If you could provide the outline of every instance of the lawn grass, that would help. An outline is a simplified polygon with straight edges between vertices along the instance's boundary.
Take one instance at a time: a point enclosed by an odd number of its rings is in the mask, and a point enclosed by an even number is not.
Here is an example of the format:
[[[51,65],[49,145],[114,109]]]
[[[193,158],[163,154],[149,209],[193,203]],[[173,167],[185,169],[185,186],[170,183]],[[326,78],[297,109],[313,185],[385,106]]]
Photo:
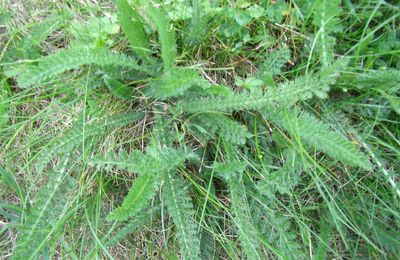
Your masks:
[[[0,8],[0,258],[20,259],[52,258],[73,259],[328,259],[370,258],[398,259],[400,255],[399,119],[400,109],[400,7],[395,1],[351,0],[231,1],[220,0],[166,1],[87,1],[22,1],[4,0]]]

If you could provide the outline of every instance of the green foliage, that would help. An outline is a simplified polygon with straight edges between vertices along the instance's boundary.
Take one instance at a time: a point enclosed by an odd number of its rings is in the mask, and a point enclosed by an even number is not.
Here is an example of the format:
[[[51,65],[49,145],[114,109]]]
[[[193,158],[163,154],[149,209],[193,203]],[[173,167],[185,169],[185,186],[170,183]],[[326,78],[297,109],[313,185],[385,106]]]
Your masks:
[[[104,78],[108,88],[116,97],[127,100],[131,100],[132,98],[132,88],[124,84],[123,84],[117,80],[112,78],[108,76],[107,76]]]
[[[278,87],[272,87],[264,93],[257,90],[250,92],[233,93],[225,97],[201,98],[193,100],[185,100],[178,105],[178,110],[189,113],[193,113],[207,111],[214,111],[229,112],[247,109],[261,110],[266,107],[277,103],[286,106],[290,106],[301,100],[306,100],[311,98],[315,95],[320,98],[324,98],[328,95],[326,93],[329,89],[329,84],[332,80],[328,78],[322,80],[317,77],[303,76],[305,77],[300,77],[295,80],[286,82],[278,85]]]
[[[27,46],[40,46],[49,36],[53,32],[63,27],[68,24],[73,17],[71,13],[67,10],[61,10],[60,12],[37,24],[32,28],[31,33],[27,37],[23,39],[24,44],[29,44],[21,48],[23,50],[28,50]],[[27,59],[30,56],[26,56]]]
[[[157,29],[159,41],[161,46],[161,56],[164,63],[164,70],[167,71],[172,68],[177,54],[175,36],[175,32],[173,26],[170,24],[168,19],[164,12],[153,5],[150,1],[146,0],[138,0],[144,8],[146,13],[154,24]]]
[[[169,171],[181,164],[190,156],[190,153],[182,149],[176,149],[168,147],[164,147],[154,151],[150,148],[146,154],[136,150],[129,153],[124,150],[122,150],[118,155],[113,152],[107,154],[106,158],[93,158],[92,162],[96,164],[105,166],[109,169],[115,167],[120,170],[126,170],[133,173],[137,173],[143,175],[149,174],[152,175]]]
[[[135,179],[134,183],[130,189],[121,206],[110,213],[107,220],[114,220],[123,221],[134,215],[138,213],[146,206],[148,202],[154,195],[158,186],[156,180],[156,176],[150,173],[151,174],[145,174]]]
[[[68,194],[72,187],[72,184],[66,172],[67,162],[65,159],[49,176],[48,183],[39,190],[35,196],[33,206],[26,209],[22,224],[19,228],[19,235],[15,249],[12,256],[13,259],[36,259],[52,236],[57,232],[58,225],[63,222],[63,219],[67,209]]]
[[[288,111],[282,110],[274,114],[265,114],[267,118],[271,119],[274,123],[286,130],[294,136],[298,136],[307,143],[311,145],[315,148],[323,151],[330,155],[334,159],[345,162],[348,164],[366,169],[370,169],[371,167],[367,157],[359,151],[354,144],[347,140],[339,134],[331,130],[329,126],[320,121],[305,111],[289,110]]]
[[[185,68],[173,68],[170,70],[165,72],[161,79],[156,80],[151,83],[151,90],[153,94],[156,98],[165,99],[172,97],[179,96],[183,94],[188,89],[193,86],[198,86],[207,85],[207,82],[202,79],[199,75],[197,71],[191,69]]]
[[[94,121],[84,125],[78,124],[69,131],[63,136],[59,138],[53,140],[43,147],[36,157],[36,165],[35,165],[37,172],[42,172],[48,163],[58,154],[67,154],[71,153],[74,149],[83,143],[89,137],[94,136],[100,134],[98,133],[104,134],[116,127],[122,127],[139,120],[143,118],[143,114],[135,112],[133,113],[126,113],[116,114],[107,118],[103,118],[99,120],[94,120]]]
[[[324,0],[310,1],[183,1],[119,0],[94,4],[89,1],[59,1],[50,5],[45,2],[33,5],[5,4],[0,10],[2,36],[0,102],[0,180],[5,189],[0,190],[0,214],[5,228],[0,231],[0,249],[7,258],[14,249],[14,259],[59,258],[75,259],[130,258],[237,259],[373,258],[399,259],[398,232],[400,224],[397,181],[399,149],[398,130],[400,67],[397,39],[398,8],[389,2]],[[107,87],[116,98],[111,98],[102,87]]]
[[[257,229],[275,248],[274,253],[284,259],[305,258],[304,251],[298,240],[298,234],[289,216],[281,211],[281,202],[280,197],[286,195],[290,197],[295,193],[295,189],[300,183],[300,175],[307,167],[306,161],[304,161],[293,147],[289,147],[282,150],[282,155],[284,162],[281,167],[276,170],[263,172],[263,179],[259,180],[256,187],[257,191],[252,193],[251,209],[253,220]]]
[[[385,99],[389,102],[393,110],[398,114],[400,114],[400,99],[397,94],[400,89],[400,70],[394,69],[387,69],[383,70],[373,70],[366,73],[358,74],[356,75],[356,79],[353,83],[356,88],[362,91],[367,92],[371,90],[380,94]]]
[[[117,66],[129,68],[141,71],[148,71],[145,67],[138,65],[135,59],[129,57],[123,54],[119,54],[99,48],[92,49],[80,47],[70,48],[61,50],[49,56],[45,57],[43,61],[39,61],[39,65],[29,67],[26,71],[22,71],[18,78],[19,85],[22,87],[29,87],[33,85],[43,83],[55,76],[62,73],[67,70],[79,68],[84,65],[89,65],[93,64],[101,66]]]
[[[163,197],[167,206],[168,211],[172,218],[177,228],[179,243],[183,252],[185,259],[198,259],[200,242],[197,236],[197,226],[193,220],[194,214],[190,199],[184,188],[184,181],[179,177],[175,177],[172,173],[173,169],[182,164],[190,154],[186,151],[164,147],[160,149],[150,148],[146,155],[139,152],[123,153],[119,159],[109,160],[105,160],[104,163],[110,166],[114,165],[121,169],[127,169],[132,172],[138,172],[143,175],[137,178],[121,206],[115,210],[109,215],[109,219],[123,221],[141,211],[154,194],[158,185],[157,174],[161,174],[164,185],[163,192]],[[94,160],[95,163],[102,163],[101,160]]]
[[[207,24],[208,18],[206,12],[206,6],[209,5],[208,1],[202,0],[193,0],[192,3],[192,14],[191,21],[187,28],[188,32],[188,38],[187,36],[188,41],[190,44],[199,45],[203,40],[205,35]]]
[[[332,233],[332,229],[329,223],[324,217],[322,217],[319,224],[320,224],[320,234],[321,240],[319,243],[316,256],[315,258],[318,259],[326,259],[327,255],[328,248],[329,242],[331,239]]]
[[[175,168],[183,163],[190,155],[187,151],[180,149],[176,149],[165,147],[154,149],[150,147],[145,155],[137,150],[130,153],[124,151],[117,155],[110,153],[106,159],[101,159],[95,158],[91,161],[96,164],[105,165],[109,168],[114,166],[122,170],[126,169],[131,172],[140,173],[140,177],[136,178],[129,192],[125,198],[121,206],[110,213],[107,220],[113,220],[124,221],[140,213],[154,195],[159,184],[159,180],[158,175],[161,175],[161,179],[164,180],[164,187],[163,192],[168,211],[177,227],[179,240],[186,259],[196,259],[199,253],[199,240],[196,234],[196,224],[190,219],[194,214],[189,197],[185,191],[183,180],[173,177],[171,172]]]
[[[275,2],[271,2],[271,3],[269,6],[267,13],[269,19],[273,22],[277,23],[281,23],[283,20],[286,14],[289,12],[290,8],[287,2],[282,0],[279,0]]]
[[[305,163],[298,153],[294,149],[289,147],[283,150],[282,155],[284,159],[284,164],[278,170],[268,172],[263,180],[258,181],[257,186],[258,190],[263,194],[269,197],[273,197],[277,193],[290,195],[299,182],[301,173],[304,169]]]
[[[107,247],[112,246],[116,244],[125,237],[129,234],[138,231],[153,220],[157,218],[157,212],[155,211],[159,210],[159,208],[153,205],[152,209],[150,210],[143,210],[134,216],[134,218],[131,218],[127,224],[123,225],[123,227],[114,234],[105,244]]]
[[[356,74],[356,87],[360,89],[365,89],[374,88],[387,91],[394,92],[398,91],[400,88],[400,70],[394,69],[385,69],[383,70],[376,70],[368,71],[364,73]]]
[[[340,6],[340,0],[319,0],[314,2],[314,8],[313,23],[316,27],[318,31],[316,35],[317,39],[316,38],[317,43],[316,45],[320,60],[323,67],[327,68],[333,64],[334,58],[334,54],[335,38],[331,35],[338,30],[337,24],[339,23],[337,18],[341,11]]]
[[[259,203],[254,200],[251,208],[257,228],[275,248],[275,253],[283,258],[283,259],[306,258],[298,240],[298,231],[295,230],[290,220],[290,218],[285,215],[285,212],[280,212],[279,206],[269,197],[262,197],[257,199],[263,203]]]
[[[144,30],[143,25],[138,14],[135,9],[130,6],[127,0],[117,0],[116,2],[118,10],[118,18],[121,25],[124,31],[124,32],[128,39],[132,49],[143,59],[149,59],[150,55],[151,46],[149,40],[145,31]]]
[[[17,40],[13,46],[11,46],[9,51],[5,53],[5,60],[10,61],[15,61],[15,59],[36,59],[40,57],[42,44],[53,32],[62,28],[66,26],[69,22],[72,17],[71,13],[67,11],[62,11],[46,19],[35,25],[30,28],[30,32],[26,35],[21,35],[21,39]],[[21,71],[25,70],[25,66],[18,66],[15,64],[9,64],[4,67],[4,72],[8,77],[12,77],[16,75]]]
[[[213,235],[208,231],[205,229],[203,229],[203,231],[201,235],[200,248],[201,252],[200,253],[200,258],[203,259],[213,259],[213,255],[215,248],[215,243]]]
[[[231,162],[227,162],[215,165],[216,172],[222,176],[228,184],[232,203],[232,208],[234,215],[234,222],[237,228],[240,241],[245,254],[248,259],[263,259],[259,253],[259,243],[257,238],[257,234],[251,215],[251,213],[246,196],[246,188],[243,182],[243,172],[246,165],[237,161],[233,161]]]
[[[21,188],[14,175],[14,173],[10,172],[9,171],[5,169],[0,165],[0,183],[3,184],[4,184],[4,186],[15,191],[19,197],[20,199],[24,199],[24,193],[23,193]]]
[[[112,46],[114,43],[112,36],[118,33],[121,27],[117,24],[117,20],[115,16],[101,16],[99,17],[91,17],[85,22],[73,22],[70,27],[70,29],[74,39],[70,44],[71,47],[80,48],[102,48],[105,46]]]
[[[205,114],[200,114],[194,117],[193,121],[200,126],[205,127],[208,131],[209,134],[214,135],[216,134],[221,137],[225,140],[232,143],[241,145],[245,144],[247,138],[250,138],[252,135],[247,131],[245,127],[238,122],[233,120],[228,117],[221,114],[207,113],[203,113]]]
[[[197,232],[198,228],[194,218],[194,212],[192,203],[188,193],[187,192],[185,183],[182,178],[167,172],[164,175],[163,198],[167,206],[168,211],[175,225],[179,244],[183,254],[183,259],[200,259],[199,255],[200,253],[200,240]]]
[[[10,88],[6,78],[2,78],[4,79],[0,79],[0,129],[8,123],[9,117],[10,104],[9,102]]]
[[[277,75],[281,72],[281,70],[288,61],[290,59],[291,53],[289,48],[285,45],[284,45],[279,48],[279,49],[268,54],[266,58],[264,63],[264,67],[261,72],[265,79],[267,83],[273,85],[273,77]]]

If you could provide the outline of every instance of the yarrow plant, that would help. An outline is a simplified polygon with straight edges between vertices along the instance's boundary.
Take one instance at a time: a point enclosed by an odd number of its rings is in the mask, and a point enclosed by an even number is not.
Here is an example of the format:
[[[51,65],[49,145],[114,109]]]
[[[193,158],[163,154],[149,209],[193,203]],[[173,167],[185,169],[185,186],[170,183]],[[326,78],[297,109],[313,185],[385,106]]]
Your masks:
[[[118,245],[136,247],[150,241],[144,235],[142,243],[131,237],[150,228],[161,230],[161,258],[175,255],[183,259],[245,258],[250,259],[282,258],[294,259],[384,255],[389,258],[398,256],[396,233],[400,217],[398,207],[388,203],[400,199],[400,193],[394,176],[396,164],[383,163],[384,151],[374,147],[395,148],[397,139],[388,143],[376,137],[372,143],[363,133],[374,129],[366,123],[360,132],[348,114],[367,107],[348,108],[354,102],[375,92],[381,95],[387,122],[396,125],[392,117],[398,112],[399,69],[357,71],[358,60],[345,51],[346,35],[345,22],[360,23],[352,3],[320,0],[313,3],[306,1],[255,3],[237,0],[231,5],[201,1],[161,3],[144,0],[116,0],[115,13],[83,24],[71,20],[71,14],[67,12],[56,15],[50,22],[33,26],[32,35],[18,40],[23,31],[10,31],[3,63],[0,112],[3,148],[10,156],[1,160],[2,181],[18,198],[18,203],[0,203],[0,214],[9,224],[6,230],[17,237],[9,252],[13,259],[36,259],[41,257],[90,258],[127,258],[118,254]],[[259,68],[246,79],[240,79],[243,72],[234,72],[237,85],[227,78],[213,78],[206,72],[223,70],[202,66],[201,55],[214,51],[207,40],[231,47],[232,60],[247,55]],[[267,25],[272,25],[271,31],[285,28],[296,34],[299,23],[313,31],[303,39],[306,51],[302,54],[287,43],[270,44],[272,36],[266,32]],[[44,45],[56,33],[71,28],[72,40],[62,48],[48,51]],[[361,57],[373,35],[365,27],[360,40],[352,49]],[[40,112],[27,120],[22,104],[31,98]],[[381,5],[382,12],[392,13],[397,7],[385,2],[371,9],[370,25]],[[377,203],[385,209],[370,216],[365,211]],[[153,257],[150,245],[133,257]],[[34,184],[27,186],[16,178],[22,173]],[[385,24],[399,22],[395,15],[374,31],[383,30]],[[30,139],[44,129],[48,134],[36,140]],[[279,23],[293,18],[293,29]],[[392,136],[391,125],[380,130]],[[263,58],[256,54],[260,48],[267,50]],[[214,53],[219,60],[228,59],[223,53]],[[9,152],[15,146],[30,150]],[[382,114],[377,114],[374,120],[381,120]],[[374,225],[374,231],[368,231],[369,225]],[[28,134],[19,132],[29,127]],[[346,16],[345,8],[352,11]],[[369,199],[374,190],[376,197]]]

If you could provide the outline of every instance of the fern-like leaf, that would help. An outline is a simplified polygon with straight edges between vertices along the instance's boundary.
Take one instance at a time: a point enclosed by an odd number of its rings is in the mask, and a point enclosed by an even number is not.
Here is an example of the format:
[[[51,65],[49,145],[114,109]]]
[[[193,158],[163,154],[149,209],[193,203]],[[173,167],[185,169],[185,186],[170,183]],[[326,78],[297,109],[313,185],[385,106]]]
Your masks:
[[[133,112],[135,113],[126,113],[118,114],[89,123],[84,126],[79,125],[75,127],[62,137],[53,140],[41,150],[37,156],[36,161],[36,169],[39,173],[44,169],[47,164],[51,161],[53,157],[60,153],[68,154],[75,148],[81,144],[82,145],[83,137],[87,138],[96,135],[108,133],[105,131],[111,128],[121,127],[127,125],[131,123],[139,120],[143,118],[143,113]]]
[[[16,247],[12,256],[13,259],[35,259],[42,250],[48,240],[55,231],[55,227],[57,223],[63,217],[62,213],[66,211],[65,206],[68,198],[67,194],[71,190],[72,185],[65,173],[66,167],[66,160],[63,160],[63,162],[53,174],[50,174],[48,183],[38,191],[34,199],[34,203],[33,207],[28,209],[25,216],[25,221],[19,228],[19,234]]]
[[[0,184],[3,184],[5,188],[8,188],[14,191],[18,196],[21,200],[24,200],[25,199],[25,195],[18,182],[14,173],[10,172],[10,171],[3,168],[0,163]]]
[[[149,151],[145,154],[139,151],[135,150],[128,154],[126,151],[122,150],[119,154],[111,153],[106,156],[106,158],[98,158],[96,157],[92,159],[92,163],[108,167],[108,168],[115,167],[120,170],[127,170],[132,173],[137,173],[141,175],[150,174],[154,174],[163,173],[171,170],[177,166],[180,165],[188,158],[189,154],[188,152],[182,149],[175,149],[167,147],[163,147],[154,151]]]
[[[288,61],[290,59],[291,53],[289,48],[285,45],[283,45],[277,50],[268,54],[264,63],[264,66],[261,72],[264,77],[266,81],[269,85],[274,85],[273,77],[277,75],[281,72],[281,70]]]
[[[8,61],[15,61],[16,59],[27,60],[31,60],[39,58],[41,53],[40,46],[48,37],[51,33],[63,27],[72,17],[72,14],[66,10],[61,13],[55,14],[55,15],[36,24],[31,28],[31,32],[20,40],[15,42],[15,45],[8,48],[7,52],[4,53],[4,59]],[[19,65],[12,63],[5,65],[3,69],[6,76],[10,78],[15,76],[27,69],[27,64],[17,66]]]
[[[400,90],[400,70],[396,69],[386,69],[384,70],[375,70],[369,71],[365,73],[359,74],[356,75],[356,84],[354,84],[357,88],[362,89],[376,88],[377,89],[392,92],[396,92]]]
[[[175,38],[175,32],[166,15],[163,11],[157,8],[148,0],[139,0],[140,4],[145,7],[145,11],[155,25],[157,29],[158,34],[161,47],[161,56],[164,63],[164,69],[167,71],[171,69],[174,63],[177,54]]]
[[[257,194],[256,196],[258,201],[254,200],[252,202],[251,208],[254,221],[259,232],[265,236],[267,241],[271,242],[275,249],[274,252],[282,258],[279,259],[306,259],[303,249],[299,242],[298,232],[287,216],[286,212],[280,212],[280,207],[276,204],[276,198],[264,197]],[[260,200],[263,203],[259,203]]]
[[[117,0],[116,2],[118,10],[118,18],[121,25],[124,31],[125,35],[126,35],[133,50],[142,58],[147,60],[150,56],[150,50],[151,48],[149,40],[145,31],[144,30],[143,25],[138,14],[135,9],[131,7],[127,0]]]
[[[232,207],[234,214],[234,222],[238,229],[239,238],[242,247],[248,259],[261,259],[258,248],[259,246],[256,230],[250,213],[250,210],[246,196],[246,189],[243,182],[243,173],[245,166],[243,163],[236,161],[229,161],[231,162],[217,163],[215,166],[216,171],[228,184],[231,197]]]
[[[156,98],[167,99],[167,98],[182,95],[188,89],[193,86],[207,84],[207,82],[200,77],[197,71],[191,69],[183,68],[172,68],[171,70],[167,71],[161,79],[154,81],[151,85],[152,90],[153,94]]]
[[[108,220],[112,221],[113,220],[124,221],[141,211],[147,204],[149,200],[153,197],[156,191],[158,186],[157,180],[157,176],[152,174],[145,174],[135,179],[134,183],[130,189],[128,194],[125,198],[121,206],[113,211],[108,217]]]
[[[188,38],[187,40],[190,44],[199,45],[202,41],[205,35],[207,24],[207,11],[206,6],[209,5],[208,1],[202,0],[193,0],[192,3],[192,18],[190,23],[188,26]]]
[[[277,125],[281,127],[293,135],[298,136],[307,143],[318,149],[322,150],[336,160],[342,161],[350,165],[360,167],[366,169],[370,169],[371,165],[366,156],[357,149],[355,145],[350,142],[345,138],[330,129],[328,125],[320,121],[310,114],[304,111],[301,112],[294,109],[286,111],[282,110],[274,114],[265,113],[265,116],[271,120]]]
[[[118,243],[118,242],[129,234],[139,230],[143,228],[146,225],[159,218],[158,213],[161,207],[152,205],[150,209],[146,210],[144,210],[134,216],[134,218],[131,218],[127,224],[122,227],[119,231],[110,238],[107,235],[106,238],[108,240],[105,244],[105,246],[109,247],[114,245]]]
[[[194,123],[197,123],[203,127],[206,127],[211,135],[217,134],[224,139],[229,142],[235,144],[241,145],[245,144],[247,138],[252,136],[243,125],[236,121],[231,119],[228,117],[221,114],[209,113],[204,114],[199,114],[193,119]]]
[[[28,47],[38,46],[48,38],[51,33],[63,27],[73,18],[73,14],[67,9],[65,9],[51,17],[35,25],[29,35],[23,40],[24,44],[24,50],[29,51]],[[31,42],[29,43],[26,42]]]
[[[8,83],[6,78],[0,78],[0,129],[9,122],[9,114],[10,104],[9,99],[10,87]]]
[[[277,193],[290,195],[298,183],[300,179],[300,175],[301,171],[305,168],[306,164],[298,154],[292,147],[288,147],[282,152],[285,162],[282,167],[275,171],[268,172],[265,177],[265,179],[259,181],[257,185],[260,192],[265,195],[272,197]]]
[[[194,219],[194,212],[192,203],[189,195],[185,187],[184,181],[180,176],[175,176],[171,173],[166,173],[164,176],[164,180],[163,199],[165,200],[169,214],[170,214],[175,225],[179,244],[183,254],[183,258],[192,260],[200,259],[200,240],[197,231],[198,227]]]
[[[214,259],[215,247],[215,239],[212,233],[208,230],[204,228],[201,233],[201,239],[200,244],[201,256],[200,254],[201,259],[206,260],[210,260]]]
[[[323,68],[329,68],[332,64],[334,60],[334,53],[335,39],[332,35],[338,22],[337,17],[341,13],[340,4],[340,0],[319,0],[315,2],[315,6],[313,18],[313,24],[318,28],[317,37],[317,42],[316,46],[319,53],[321,63]]]
[[[117,80],[108,76],[105,76],[104,80],[105,80],[107,86],[112,93],[117,97],[121,99],[127,100],[131,100],[132,98],[132,88],[128,87],[127,85],[123,84]]]
[[[328,95],[326,93],[329,89],[329,84],[333,81],[333,77],[319,78],[320,77],[303,76],[295,80],[280,84],[278,87],[270,89],[264,93],[260,91],[234,93],[224,97],[219,96],[211,98],[202,98],[195,100],[187,100],[180,103],[177,108],[180,111],[191,113],[210,111],[214,111],[231,112],[237,110],[250,109],[259,110],[266,106],[269,106],[277,104],[288,106],[295,104],[299,100],[304,100],[312,98],[315,95],[320,98],[324,98]]]
[[[99,48],[93,49],[81,47],[73,47],[61,50],[44,58],[37,66],[32,66],[28,69],[20,74],[18,78],[19,87],[29,87],[36,84],[42,83],[56,75],[60,74],[67,70],[79,68],[84,65],[88,65],[93,64],[101,66],[119,66],[147,72],[149,71],[146,67],[138,65],[136,60],[125,55],[114,53],[105,49],[101,49]]]

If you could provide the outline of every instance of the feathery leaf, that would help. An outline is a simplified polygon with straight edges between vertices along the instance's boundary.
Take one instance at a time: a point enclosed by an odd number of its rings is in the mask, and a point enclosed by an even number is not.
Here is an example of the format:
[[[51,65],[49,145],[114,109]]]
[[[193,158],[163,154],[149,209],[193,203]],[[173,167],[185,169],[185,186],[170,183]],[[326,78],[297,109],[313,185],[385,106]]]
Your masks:
[[[41,251],[48,240],[55,232],[56,224],[62,219],[68,197],[67,195],[72,187],[71,181],[69,181],[65,172],[67,160],[63,160],[54,173],[50,174],[48,183],[38,191],[35,197],[33,207],[26,212],[25,221],[19,228],[19,236],[17,242],[17,244],[12,256],[13,259],[35,259]]]
[[[250,109],[259,110],[264,107],[279,104],[283,106],[290,106],[294,104],[299,100],[304,100],[312,98],[314,94],[320,98],[324,98],[328,95],[326,93],[329,89],[329,85],[332,81],[332,78],[327,77],[323,79],[316,77],[305,76],[297,78],[296,80],[286,82],[278,85],[278,87],[273,87],[264,93],[260,91],[234,93],[224,97],[219,96],[211,98],[202,98],[195,100],[186,100],[181,102],[177,107],[178,111],[190,113],[213,111],[231,112],[237,110]]]
[[[193,86],[203,85],[208,83],[200,77],[197,71],[191,69],[185,68],[177,68],[175,67],[165,73],[162,78],[155,81],[151,83],[151,86],[153,94],[156,98],[167,99],[167,98],[182,95],[188,89]]]
[[[132,173],[137,173],[141,175],[150,174],[156,174],[166,172],[171,170],[177,166],[180,165],[188,158],[189,154],[188,152],[182,149],[175,149],[167,147],[165,147],[152,151],[150,150],[145,154],[139,151],[135,150],[128,154],[124,149],[118,155],[113,152],[107,154],[106,158],[100,158],[96,157],[92,159],[92,163],[108,167],[115,167],[120,170],[127,170]]]
[[[298,111],[295,109],[286,111],[283,110],[273,114],[264,113],[265,116],[271,120],[277,125],[281,127],[293,135],[297,135],[303,140],[314,147],[323,151],[335,159],[346,163],[353,166],[357,166],[366,169],[370,169],[371,167],[367,157],[357,149],[355,145],[350,142],[345,138],[330,129],[329,126],[322,122],[305,111]]]
[[[334,47],[336,39],[332,35],[333,32],[335,32],[335,27],[338,23],[337,18],[341,11],[340,6],[340,0],[319,0],[315,2],[315,7],[314,11],[313,20],[314,25],[318,28],[317,37],[317,49],[319,53],[321,63],[323,68],[329,68],[332,64],[334,60]]]
[[[194,212],[192,203],[189,195],[185,187],[185,183],[181,177],[175,176],[171,173],[164,173],[164,180],[163,199],[165,200],[169,214],[170,214],[175,225],[179,244],[183,254],[183,258],[192,260],[199,259],[200,249],[200,240],[197,231],[198,227],[194,219]]]
[[[108,247],[112,246],[118,243],[118,242],[129,234],[141,229],[142,228],[153,220],[157,219],[158,217],[158,213],[159,207],[157,206],[152,206],[151,209],[142,211],[138,214],[133,217],[135,218],[130,219],[128,223],[121,228],[118,232],[109,239],[105,244]],[[108,239],[108,235],[107,238]]]
[[[290,50],[286,45],[282,45],[279,49],[275,51],[268,54],[264,63],[264,65],[261,71],[262,74],[269,85],[274,85],[273,77],[279,74],[284,66],[288,61],[290,58],[291,54]]]
[[[192,119],[194,123],[197,123],[203,127],[206,127],[211,135],[217,134],[221,137],[225,139],[225,140],[234,144],[242,145],[245,144],[247,138],[252,136],[243,125],[236,121],[231,119],[225,115],[212,113],[205,113],[197,115]]]
[[[171,69],[174,63],[177,54],[175,38],[175,32],[166,15],[163,11],[153,6],[149,0],[138,0],[145,7],[145,11],[154,23],[157,29],[158,34],[161,47],[161,56],[164,63],[164,68],[166,72]]]
[[[192,10],[193,8],[191,21],[187,28],[188,32],[188,37],[187,41],[191,44],[199,45],[202,41],[205,35],[208,17],[207,16],[206,5],[209,5],[208,0],[193,0],[192,3]]]
[[[258,249],[259,245],[256,231],[250,212],[250,210],[246,196],[246,189],[243,180],[243,172],[245,168],[245,164],[238,161],[231,161],[223,163],[216,163],[214,166],[216,171],[228,184],[231,197],[232,207],[234,214],[234,222],[238,229],[239,240],[244,251],[248,259],[261,259]]]
[[[132,98],[132,88],[124,84],[123,84],[117,80],[108,76],[105,76],[104,79],[108,88],[116,97],[127,100],[131,100]]]
[[[121,127],[127,125],[131,123],[139,120],[143,118],[143,113],[134,112],[132,113],[126,113],[116,114],[109,117],[100,120],[96,120],[83,126],[79,125],[75,127],[62,137],[52,140],[48,145],[44,146],[37,156],[35,166],[37,171],[41,172],[52,159],[56,155],[60,153],[69,154],[72,150],[83,143],[83,137],[87,138],[93,136],[107,133],[106,129],[107,130],[111,128]]]
[[[145,31],[144,30],[143,25],[138,14],[135,9],[131,7],[127,0],[117,0],[116,2],[118,10],[118,18],[121,25],[124,31],[125,35],[126,35],[133,50],[142,58],[146,60],[150,58],[150,50],[151,48],[149,40]]]
[[[148,202],[154,195],[158,187],[157,182],[157,176],[152,174],[144,174],[144,175],[137,177],[134,182],[123,202],[121,206],[113,211],[107,218],[109,221],[116,220],[120,221],[124,221],[138,213],[146,206]]]
[[[118,66],[125,67],[140,71],[149,71],[146,67],[138,65],[136,60],[125,55],[124,54],[114,53],[105,49],[95,48],[97,49],[92,49],[81,47],[75,47],[73,48],[63,49],[51,55],[47,56],[36,66],[31,66],[25,71],[21,72],[18,78],[19,87],[29,87],[33,85],[42,83],[56,75],[60,74],[67,70],[79,68],[84,65],[88,65],[93,64],[101,66]]]
[[[3,126],[7,125],[9,118],[9,114],[10,104],[9,99],[10,87],[7,82],[7,78],[0,78],[0,130]]]

